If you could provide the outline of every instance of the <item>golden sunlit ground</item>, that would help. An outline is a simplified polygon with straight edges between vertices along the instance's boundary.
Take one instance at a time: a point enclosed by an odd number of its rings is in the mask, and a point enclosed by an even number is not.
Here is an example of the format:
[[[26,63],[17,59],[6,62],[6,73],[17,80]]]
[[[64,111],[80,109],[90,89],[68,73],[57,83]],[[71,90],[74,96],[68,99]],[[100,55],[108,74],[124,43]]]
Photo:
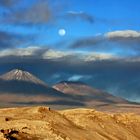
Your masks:
[[[6,140],[4,136],[12,140],[140,140],[140,116],[133,113],[105,113],[97,111],[93,109],[85,109],[81,108],[77,109],[70,109],[66,110],[58,111],[53,110],[48,107],[39,106],[41,107],[30,107],[10,108],[0,109],[0,127],[1,131],[0,136],[0,140]]]

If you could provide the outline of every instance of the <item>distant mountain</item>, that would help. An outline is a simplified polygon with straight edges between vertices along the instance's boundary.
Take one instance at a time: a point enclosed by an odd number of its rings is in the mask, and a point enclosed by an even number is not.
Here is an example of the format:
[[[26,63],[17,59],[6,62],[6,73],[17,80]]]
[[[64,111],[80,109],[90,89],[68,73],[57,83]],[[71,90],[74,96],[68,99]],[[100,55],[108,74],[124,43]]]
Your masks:
[[[4,102],[4,103],[8,102],[9,103],[20,105],[28,104],[29,105],[34,105],[39,104],[39,105],[43,104],[54,105],[79,105],[83,105],[82,103],[74,99],[73,96],[64,94],[64,93],[57,90],[51,87],[50,87],[44,82],[37,78],[37,77],[26,71],[23,71],[18,69],[14,69],[14,70],[0,76],[0,103]]]
[[[8,104],[15,105],[54,105],[55,107],[62,106],[59,108],[64,107],[84,107],[82,106],[88,107],[103,106],[108,105],[125,104],[130,103],[122,98],[116,97],[108,93],[101,90],[96,89],[88,85],[83,82],[77,81],[79,82],[67,81],[63,81],[51,87],[47,84],[32,74],[26,71],[23,71],[18,69],[14,69],[9,72],[4,74],[0,76],[0,106],[1,106],[5,103],[7,106]]]
[[[1,77],[0,75],[0,79],[7,81],[13,81],[11,80],[15,81],[13,80],[19,81],[30,82],[31,83],[43,85],[46,85],[46,83],[45,83],[30,73],[26,71],[24,71],[17,69],[13,69],[15,70],[11,70],[11,71],[7,73],[2,75]]]
[[[108,93],[98,89],[96,89],[82,82],[63,81],[59,83],[58,83],[52,87],[55,88],[57,90],[62,92],[68,95],[71,95],[79,97],[79,100],[83,100],[86,104],[87,105],[91,106],[97,104],[97,105],[104,104],[115,104],[124,103],[128,103],[128,101],[126,101],[126,100],[119,97],[114,96]]]
[[[44,94],[50,96],[60,96],[64,97],[66,96],[62,93],[48,86],[47,85],[47,84],[36,77],[30,73],[29,72],[16,69],[13,70],[7,73],[0,76],[0,92],[4,93],[12,93],[21,94],[19,93],[30,95],[35,95]]]

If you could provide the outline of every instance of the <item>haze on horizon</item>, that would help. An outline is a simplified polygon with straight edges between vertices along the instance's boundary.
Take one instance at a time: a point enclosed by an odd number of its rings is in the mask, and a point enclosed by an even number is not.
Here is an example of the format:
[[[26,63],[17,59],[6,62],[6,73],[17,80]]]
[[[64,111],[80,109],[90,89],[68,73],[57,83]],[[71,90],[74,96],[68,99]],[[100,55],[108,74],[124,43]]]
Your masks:
[[[102,89],[114,95],[120,96],[132,101],[140,102],[140,45],[140,18],[138,15],[140,7],[140,0],[117,0],[115,1],[109,0],[44,0],[0,0],[0,75],[16,68],[28,71],[36,75],[41,79],[51,85],[60,81],[68,80],[69,81],[82,81],[91,85],[96,88]]]

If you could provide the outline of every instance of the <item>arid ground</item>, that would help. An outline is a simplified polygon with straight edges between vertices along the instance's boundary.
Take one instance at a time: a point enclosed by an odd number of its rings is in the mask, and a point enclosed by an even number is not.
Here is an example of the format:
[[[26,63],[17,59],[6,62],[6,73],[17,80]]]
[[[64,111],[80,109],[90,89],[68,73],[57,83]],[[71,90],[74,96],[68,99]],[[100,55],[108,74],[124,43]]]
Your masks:
[[[37,107],[26,107],[12,108],[8,108],[0,109],[0,140],[57,140],[140,140],[140,116],[136,114],[132,113],[107,113],[98,111],[94,109],[86,109],[82,108],[72,109],[57,111],[45,106],[39,106]]]

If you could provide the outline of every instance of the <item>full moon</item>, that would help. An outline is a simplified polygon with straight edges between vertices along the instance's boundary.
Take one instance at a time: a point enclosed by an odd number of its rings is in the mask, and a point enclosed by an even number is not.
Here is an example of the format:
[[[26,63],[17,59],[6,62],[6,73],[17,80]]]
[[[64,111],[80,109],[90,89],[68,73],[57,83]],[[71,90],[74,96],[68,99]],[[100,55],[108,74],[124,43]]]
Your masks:
[[[65,36],[66,32],[66,30],[64,29],[60,29],[59,28],[58,33],[60,36]]]

